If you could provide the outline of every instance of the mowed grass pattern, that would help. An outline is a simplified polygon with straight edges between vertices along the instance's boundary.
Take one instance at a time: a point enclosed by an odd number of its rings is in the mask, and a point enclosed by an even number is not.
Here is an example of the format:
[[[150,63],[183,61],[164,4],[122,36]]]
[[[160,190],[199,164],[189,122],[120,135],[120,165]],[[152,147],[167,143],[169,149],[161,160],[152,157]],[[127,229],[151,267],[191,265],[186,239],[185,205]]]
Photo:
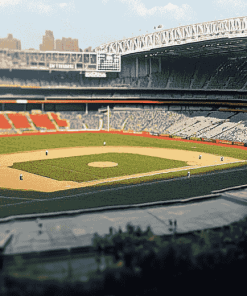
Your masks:
[[[32,161],[28,162],[14,163],[12,167],[13,168],[50,178],[61,181],[67,181],[84,182],[89,181],[123,176],[167,169],[188,166],[187,162],[160,158],[159,157],[145,156],[137,154],[125,153],[103,153],[101,154],[91,155],[44,160]],[[113,167],[100,168],[88,166],[88,163],[95,162],[104,162],[106,161],[119,163],[117,167]]]
[[[176,141],[142,137],[131,135],[124,135],[101,133],[73,133],[69,134],[39,135],[12,137],[4,137],[0,139],[1,143],[0,148],[0,154],[16,153],[17,152],[38,150],[45,149],[43,150],[49,149],[67,147],[75,147],[82,146],[86,147],[93,146],[102,146],[105,140],[107,146],[129,146],[154,147],[184,150],[201,152],[214,154],[222,156],[231,157],[239,159],[247,160],[247,151],[232,147],[222,147],[200,142],[196,143]]]

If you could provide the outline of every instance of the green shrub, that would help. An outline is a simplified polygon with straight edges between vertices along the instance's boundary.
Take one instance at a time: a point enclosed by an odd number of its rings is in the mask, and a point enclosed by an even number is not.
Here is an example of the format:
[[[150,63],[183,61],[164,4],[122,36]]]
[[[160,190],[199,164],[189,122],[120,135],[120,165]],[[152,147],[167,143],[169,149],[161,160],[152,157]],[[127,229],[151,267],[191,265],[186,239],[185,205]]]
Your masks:
[[[123,261],[123,264],[110,266],[101,272],[91,272],[89,281],[85,283],[64,281],[65,282],[47,281],[40,282],[28,279],[17,279],[5,276],[5,285],[7,292],[2,296],[13,295],[81,295],[151,295],[159,295],[164,292],[164,284],[172,288],[174,293],[181,293],[190,288],[190,293],[198,293],[198,287],[203,287],[203,291],[209,293],[213,290],[225,293],[231,288],[244,288],[245,282],[245,275],[243,271],[247,262],[247,248],[240,248],[239,243],[247,242],[247,218],[228,226],[208,231],[198,231],[187,234],[176,234],[160,237],[154,236],[150,228],[145,231],[128,224],[126,232],[116,231],[111,227],[110,233],[103,238],[96,234],[94,241],[95,249],[102,256],[106,252],[105,248],[109,245],[113,246],[112,255],[118,254],[115,263]],[[224,239],[230,235],[238,234],[231,241],[231,246]],[[101,248],[96,247],[101,244]]]

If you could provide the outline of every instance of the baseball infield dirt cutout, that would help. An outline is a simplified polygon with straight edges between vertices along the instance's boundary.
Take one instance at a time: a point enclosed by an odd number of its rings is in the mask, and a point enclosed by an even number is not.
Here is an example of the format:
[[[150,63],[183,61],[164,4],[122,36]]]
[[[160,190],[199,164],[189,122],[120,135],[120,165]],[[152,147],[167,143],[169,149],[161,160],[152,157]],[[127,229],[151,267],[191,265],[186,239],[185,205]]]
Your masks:
[[[42,150],[0,155],[0,188],[4,188],[26,190],[33,190],[43,192],[52,192],[69,189],[92,186],[102,183],[123,180],[132,178],[136,178],[158,174],[185,170],[207,166],[237,162],[245,162],[242,160],[226,157],[221,162],[221,158],[222,157],[206,153],[173,149],[145,147],[125,147],[109,146],[97,147],[79,147],[65,148],[49,149],[49,154],[46,156],[46,149]],[[186,167],[168,169],[133,175],[109,178],[108,179],[77,183],[72,181],[59,181],[12,168],[13,163],[20,162],[49,159],[87,155],[98,154],[102,153],[129,153],[177,160],[186,161],[189,165]],[[23,180],[20,180],[20,174],[23,174]],[[199,154],[202,157],[199,159]]]

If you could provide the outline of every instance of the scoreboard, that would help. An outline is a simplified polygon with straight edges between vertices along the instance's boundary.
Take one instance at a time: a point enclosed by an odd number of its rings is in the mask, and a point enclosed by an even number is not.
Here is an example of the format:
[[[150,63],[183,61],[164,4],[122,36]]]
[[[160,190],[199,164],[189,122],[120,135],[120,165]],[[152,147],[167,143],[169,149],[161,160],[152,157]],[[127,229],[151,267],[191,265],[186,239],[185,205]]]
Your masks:
[[[99,53],[97,54],[98,58],[98,71],[106,71],[119,72],[120,70],[121,63],[120,62],[120,55],[112,54],[103,54]]]
[[[39,51],[25,50],[27,51],[16,50],[0,49],[0,69],[46,70],[53,71],[79,71],[83,72],[88,73],[87,77],[105,77],[103,73],[110,72],[121,72],[121,56],[118,54],[109,53],[83,52],[69,52],[47,51]],[[95,72],[99,75],[94,76],[93,73],[89,74],[91,72]]]

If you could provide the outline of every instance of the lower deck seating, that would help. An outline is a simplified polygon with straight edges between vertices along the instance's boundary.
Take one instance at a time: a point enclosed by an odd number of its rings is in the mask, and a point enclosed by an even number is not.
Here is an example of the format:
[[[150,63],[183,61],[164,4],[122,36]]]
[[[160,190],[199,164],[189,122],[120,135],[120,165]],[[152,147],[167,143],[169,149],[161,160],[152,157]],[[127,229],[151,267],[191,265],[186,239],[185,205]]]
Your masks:
[[[0,114],[0,129],[12,129],[12,127],[8,120],[7,119],[4,115],[5,114]]]
[[[25,115],[17,113],[13,113],[15,114],[8,114],[9,119],[10,119],[15,127],[15,128],[20,129],[27,129],[31,128],[31,126],[29,122],[28,121],[28,120]]]
[[[111,112],[110,121],[110,128],[112,129],[121,130],[123,129],[123,125],[126,120],[131,112],[129,111],[113,111]],[[108,120],[105,115],[104,120],[104,124]]]
[[[133,108],[115,108],[110,110],[109,121],[109,129],[139,132],[147,131],[151,133],[175,135],[185,138],[192,137],[218,139],[234,141],[247,142],[247,113],[241,112],[198,111],[178,111],[169,111],[165,108],[145,109],[131,107]],[[45,114],[32,114],[20,112],[20,113],[0,112],[0,133],[19,133],[25,130],[54,130],[58,129],[83,130],[108,130],[108,114],[104,108],[97,111],[90,111],[86,114],[84,111],[60,112],[56,113],[52,112]],[[56,124],[53,124],[53,119]]]
[[[33,122],[34,123],[36,127],[41,128],[45,128],[49,130],[55,130],[56,128],[54,124],[49,119],[47,114],[30,114],[30,117]]]
[[[58,113],[60,116],[60,118],[64,120],[64,119],[68,120],[69,124],[69,129],[74,130],[79,130],[86,129],[85,121],[86,123],[87,121],[85,117],[85,112],[81,111],[70,111],[72,112],[67,111],[63,111]]]
[[[6,135],[13,134],[17,134],[17,131],[14,129],[0,129],[0,135]]]
[[[99,129],[99,113],[94,111],[92,112],[91,112],[87,114],[85,114],[82,116],[83,124],[85,124],[86,128],[89,129]]]
[[[228,131],[234,131],[236,125],[239,125],[240,121],[246,118],[247,113],[237,114],[233,112],[207,111],[172,111],[162,110],[162,108],[158,108],[147,110],[136,108],[136,111],[127,107],[125,112],[123,107],[122,110],[118,110],[114,109],[110,111],[110,128],[118,130],[131,130],[136,132],[147,131],[153,133],[164,134],[168,134],[187,138],[192,136],[197,137],[213,138],[222,139],[226,137]],[[243,139],[245,132],[242,127],[241,131],[238,129],[238,139]],[[104,122],[104,128],[106,128],[108,120],[106,113],[105,113],[103,118]],[[231,136],[230,140],[235,139],[230,132]]]
[[[67,121],[65,120],[60,119],[58,118],[58,114],[52,113],[51,114],[52,118],[55,120],[56,124],[60,127],[68,127]]]

